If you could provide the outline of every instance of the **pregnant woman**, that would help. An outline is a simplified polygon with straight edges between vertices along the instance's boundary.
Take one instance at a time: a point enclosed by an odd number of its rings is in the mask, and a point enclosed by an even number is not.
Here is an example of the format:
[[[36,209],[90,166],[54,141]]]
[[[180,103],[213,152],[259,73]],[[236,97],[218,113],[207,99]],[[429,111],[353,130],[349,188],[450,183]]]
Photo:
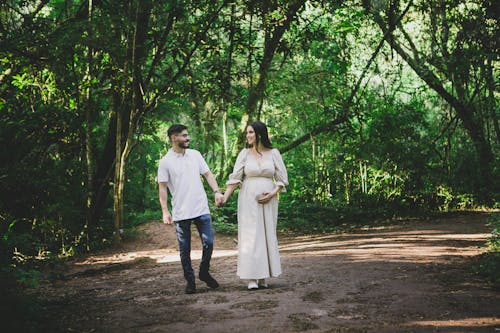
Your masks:
[[[278,213],[278,202],[277,193],[284,192],[288,182],[287,172],[279,151],[273,148],[269,139],[267,127],[264,123],[256,121],[247,127],[246,136],[248,147],[242,150],[238,156],[232,172],[226,184],[227,188],[223,200],[224,204],[237,186],[241,185],[238,197],[238,256],[237,275],[242,279],[247,280],[249,290],[261,288],[267,288],[266,278],[278,276],[282,273],[276,232]]]

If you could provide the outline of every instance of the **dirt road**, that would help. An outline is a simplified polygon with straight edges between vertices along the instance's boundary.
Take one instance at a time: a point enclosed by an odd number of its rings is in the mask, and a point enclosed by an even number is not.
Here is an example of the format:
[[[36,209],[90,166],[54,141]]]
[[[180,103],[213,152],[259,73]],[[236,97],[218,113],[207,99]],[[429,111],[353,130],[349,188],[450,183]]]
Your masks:
[[[198,294],[186,295],[173,228],[154,221],[140,227],[137,239],[125,244],[121,250],[110,251],[70,262],[60,279],[41,285],[35,293],[45,298],[47,318],[62,331],[73,332],[299,332],[500,332],[500,295],[471,273],[474,257],[484,251],[484,240],[489,237],[485,214],[476,213],[456,217],[426,221],[402,221],[383,227],[343,234],[279,238],[284,276],[270,280],[270,289],[249,291],[236,275],[236,244],[231,237],[218,236],[211,270],[222,286],[214,291],[198,280]],[[199,258],[199,246],[196,237],[193,258]]]

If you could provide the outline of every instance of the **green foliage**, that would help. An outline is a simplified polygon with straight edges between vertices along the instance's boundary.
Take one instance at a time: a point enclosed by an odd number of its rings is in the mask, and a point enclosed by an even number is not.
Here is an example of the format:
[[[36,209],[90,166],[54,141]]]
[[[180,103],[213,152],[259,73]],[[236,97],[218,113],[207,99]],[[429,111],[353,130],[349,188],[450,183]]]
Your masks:
[[[160,220],[162,219],[161,210],[157,209],[152,210],[148,209],[143,212],[140,212],[134,211],[128,214],[127,220],[130,222],[126,225],[129,227],[134,227],[153,220]]]
[[[332,200],[328,204],[324,203],[307,203],[284,199],[280,203],[278,228],[283,232],[292,231],[306,234],[315,233],[342,232],[361,227],[378,225],[392,218],[422,214],[417,207],[408,208],[404,202],[396,200],[392,201],[380,200],[374,196],[364,195],[352,199],[356,202],[351,204],[337,200]]]
[[[480,121],[474,137],[453,108],[397,56],[394,49],[384,44],[371,65],[364,71],[383,35],[364,10],[354,3],[313,1],[298,13],[281,40],[275,42],[276,52],[267,72],[259,72],[275,26],[284,22],[289,2],[279,0],[271,11],[254,2],[232,1],[217,13],[213,1],[197,1],[181,4],[151,1],[143,47],[135,50],[136,16],[129,13],[138,2],[94,2],[92,18],[83,2],[51,1],[38,13],[30,12],[37,8],[19,0],[0,4],[1,47],[0,52],[0,217],[0,231],[7,254],[15,251],[26,257],[55,257],[107,246],[112,236],[112,176],[114,163],[116,112],[129,110],[138,95],[147,109],[131,136],[134,145],[127,161],[125,177],[125,229],[151,219],[161,219],[155,168],[165,149],[166,128],[175,121],[189,125],[193,147],[201,151],[222,185],[240,147],[236,143],[248,116],[268,123],[274,146],[282,148],[305,135],[308,139],[283,155],[291,183],[281,197],[279,229],[306,232],[335,231],[399,216],[472,208],[484,202],[484,175],[479,173],[478,136],[493,150],[492,176],[485,181],[494,184],[500,170],[498,159],[498,95],[496,88],[498,18],[491,15],[492,1],[449,2],[437,11],[428,0],[417,3],[401,22],[414,46],[422,54],[422,61],[432,61],[430,68],[454,99],[464,98],[482,112],[473,115]],[[217,232],[236,233],[236,199],[223,208],[211,207]],[[249,95],[262,77],[266,78],[256,114],[248,115]],[[101,214],[88,226],[88,197],[100,193]],[[347,119],[321,134],[315,130],[345,113]],[[132,76],[129,60],[136,56],[143,51],[144,60]],[[29,284],[35,281],[36,274],[27,268],[17,278]],[[128,86],[133,77],[139,76],[140,93]],[[489,190],[489,202],[498,202],[498,191]],[[356,94],[352,95],[361,73],[365,74]],[[95,184],[88,184],[91,175]]]
[[[2,324],[2,330],[6,332],[38,332],[43,328],[38,324],[41,319],[40,313],[41,307],[39,302],[32,297],[25,294],[16,280],[16,272],[4,267],[0,268],[0,291],[2,295],[2,301],[0,304],[0,320]]]
[[[237,235],[237,229],[238,231],[237,223],[226,222],[225,220],[220,218],[215,219],[213,223],[214,230],[218,233],[222,234],[231,235]]]
[[[493,288],[500,290],[500,213],[496,212],[491,214],[488,220],[488,226],[492,228],[491,232],[492,236],[487,240],[488,251],[479,256],[478,263],[474,265],[474,270],[479,274],[489,280],[493,284]]]
[[[500,252],[500,213],[496,212],[498,213],[492,213],[490,218],[488,224],[492,229],[491,234],[492,232],[492,236],[489,238],[487,243],[491,252]],[[499,265],[500,267],[500,262]]]
[[[500,290],[500,252],[496,251],[497,252],[488,252],[482,255],[481,255],[479,259],[480,263],[475,265],[475,269],[479,274],[492,283],[494,289]]]
[[[4,234],[5,220],[0,226],[3,236],[0,240],[0,293],[2,296],[2,302],[0,302],[0,320],[2,324],[2,330],[8,332],[39,332],[41,329],[37,323],[40,318],[40,304],[36,299],[24,292],[24,288],[36,286],[41,276],[40,272],[34,268],[30,268],[29,264],[24,261],[27,259],[18,253],[13,253],[12,248],[11,240]]]
[[[41,277],[41,272],[35,269],[18,269],[16,273],[17,277],[17,281],[23,286],[30,287],[36,287],[38,284]]]
[[[438,209],[442,211],[459,210],[469,209],[474,208],[474,197],[470,194],[455,194],[451,189],[444,186],[438,186],[435,192],[436,196],[436,201],[435,203]]]
[[[238,226],[237,221],[237,202],[236,198],[238,193],[234,193],[231,197],[235,199],[230,199],[225,205],[221,207],[217,207],[212,203],[210,203],[210,208],[214,230],[218,233],[230,235],[237,235]]]

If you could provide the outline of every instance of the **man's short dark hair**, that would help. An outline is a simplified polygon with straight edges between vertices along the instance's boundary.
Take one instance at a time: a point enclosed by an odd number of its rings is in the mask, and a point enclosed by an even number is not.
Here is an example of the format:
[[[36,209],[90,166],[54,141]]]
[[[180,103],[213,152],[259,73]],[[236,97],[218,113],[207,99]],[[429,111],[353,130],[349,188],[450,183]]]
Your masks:
[[[174,124],[170,126],[167,132],[168,138],[175,134],[178,134],[187,129],[187,126],[180,124]]]

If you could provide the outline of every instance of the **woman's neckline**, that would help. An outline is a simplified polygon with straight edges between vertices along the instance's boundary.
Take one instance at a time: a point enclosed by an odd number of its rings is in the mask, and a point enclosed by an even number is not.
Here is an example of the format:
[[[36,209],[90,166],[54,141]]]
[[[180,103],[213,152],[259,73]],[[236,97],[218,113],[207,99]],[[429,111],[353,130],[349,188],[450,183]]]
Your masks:
[[[258,152],[262,152],[260,153],[264,152],[269,152],[273,150],[275,148],[268,148],[264,147],[263,149]],[[248,148],[249,151],[252,151],[257,153],[257,151],[252,147]]]
[[[248,148],[251,155],[253,155],[258,158],[261,158],[266,155],[271,154],[269,153],[273,150],[270,148],[264,148],[264,150],[258,152],[252,148]]]

